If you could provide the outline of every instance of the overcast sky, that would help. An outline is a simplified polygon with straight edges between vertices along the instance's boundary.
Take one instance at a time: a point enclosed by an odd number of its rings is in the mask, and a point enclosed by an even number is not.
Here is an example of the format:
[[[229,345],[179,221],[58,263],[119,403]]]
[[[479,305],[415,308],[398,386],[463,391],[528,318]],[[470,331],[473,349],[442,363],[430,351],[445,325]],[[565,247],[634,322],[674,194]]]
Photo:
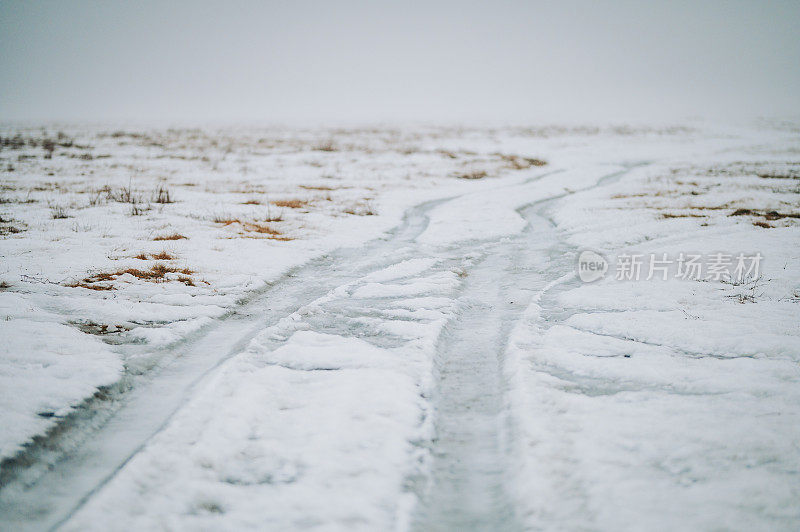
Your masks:
[[[445,2],[319,1],[254,2],[146,1],[0,1],[0,120],[125,120],[315,122],[438,121],[595,121],[676,120],[692,117],[800,116],[800,0],[538,1]]]

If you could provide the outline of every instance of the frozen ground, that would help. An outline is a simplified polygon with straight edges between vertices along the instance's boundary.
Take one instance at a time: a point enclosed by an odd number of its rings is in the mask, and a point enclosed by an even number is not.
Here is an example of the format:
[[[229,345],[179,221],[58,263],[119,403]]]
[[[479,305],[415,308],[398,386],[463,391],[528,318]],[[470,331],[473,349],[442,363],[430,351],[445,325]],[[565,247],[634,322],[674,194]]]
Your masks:
[[[798,529],[800,516],[800,128],[782,123],[747,127],[601,128],[209,129],[186,130],[69,127],[1,128],[0,256],[0,529],[538,530]],[[702,276],[680,276],[676,259],[665,274],[643,263],[640,280],[616,279],[623,257],[701,255]],[[731,255],[763,255],[758,271],[730,279],[708,271],[711,255]],[[608,259],[606,278],[585,284],[576,275],[577,255],[588,248]]]

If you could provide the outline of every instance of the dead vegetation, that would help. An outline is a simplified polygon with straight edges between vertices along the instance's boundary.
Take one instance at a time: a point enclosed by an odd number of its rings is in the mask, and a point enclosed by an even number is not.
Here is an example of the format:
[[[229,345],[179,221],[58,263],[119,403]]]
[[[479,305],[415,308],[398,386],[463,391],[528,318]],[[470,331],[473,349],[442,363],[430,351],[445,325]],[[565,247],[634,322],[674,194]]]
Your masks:
[[[484,170],[476,170],[468,172],[459,174],[455,177],[461,178],[459,179],[474,180],[481,179],[487,177],[488,173]]]
[[[762,217],[766,220],[771,221],[779,220],[785,218],[789,218],[800,219],[800,213],[783,213],[772,210],[759,212],[759,211],[747,208],[740,208],[731,213],[729,216],[758,216]]]
[[[23,222],[17,222],[11,218],[7,218],[0,216],[0,236],[4,236],[21,233],[27,229],[27,227]],[[14,225],[15,221],[18,225]]]
[[[260,200],[256,199],[250,199],[241,203],[243,205],[261,205],[262,203]]]
[[[167,204],[174,203],[174,199],[172,199],[169,189],[163,185],[159,185],[155,190],[153,194],[153,202],[159,204]]]
[[[154,254],[151,255],[151,258],[157,260],[174,260],[178,258],[164,250],[161,251],[161,252]]]
[[[304,208],[309,205],[309,201],[305,200],[295,199],[288,200],[281,200],[273,201],[272,204],[278,207],[282,207],[296,209]]]
[[[74,282],[63,285],[70,288],[83,288],[98,291],[105,291],[116,290],[112,285],[106,285],[92,284],[84,282]]]
[[[138,204],[132,204],[129,212],[131,216],[140,216],[144,214],[151,209],[149,206],[145,206]]]
[[[228,225],[241,222],[238,218],[235,218],[228,214],[217,214],[212,217],[212,222],[224,225]]]
[[[179,233],[173,233],[166,235],[160,235],[153,238],[153,241],[173,241],[185,239],[189,238]]]
[[[736,162],[724,166],[702,167],[689,166],[672,168],[668,173],[650,177],[648,190],[635,190],[614,194],[611,200],[625,200],[625,207],[653,211],[660,219],[698,219],[702,227],[723,216],[736,218],[745,217],[748,224],[765,229],[794,224],[800,217],[796,209],[798,189],[793,183],[760,181],[755,177],[783,179],[791,178],[800,168],[796,163],[768,162]],[[749,205],[753,199],[765,194],[770,195],[769,207],[756,208]],[[711,203],[711,197],[720,197],[718,201]]]
[[[661,217],[665,219],[684,218],[702,218],[707,217],[700,214],[686,213],[661,213]]]
[[[283,217],[282,213],[279,213],[275,215],[272,215],[269,208],[268,207],[267,212],[267,213],[264,219],[262,220],[265,222],[279,222],[283,221]]]
[[[299,185],[299,188],[307,190],[322,191],[332,191],[337,189],[336,187],[332,187],[328,186],[320,185],[313,186],[309,185]]]
[[[332,152],[338,151],[338,148],[334,144],[332,140],[328,140],[314,146],[313,148],[315,151]]]
[[[734,294],[724,296],[741,304],[748,303],[754,303],[765,294],[759,290],[766,284],[762,276],[758,276],[757,278],[721,279],[722,284],[730,285],[735,292]]]
[[[800,179],[800,169],[796,170],[792,170],[785,172],[780,172],[776,171],[759,173],[755,174],[759,177],[763,179]]]
[[[225,227],[235,226],[239,233],[246,236],[250,233],[257,235],[263,235],[269,239],[281,241],[289,241],[294,239],[285,236],[279,231],[265,224],[254,221],[244,221],[238,218],[223,215],[214,217],[213,221]],[[265,220],[268,222],[274,220]]]
[[[361,216],[370,216],[377,215],[376,211],[369,200],[365,200],[364,202],[360,202],[356,204],[351,207],[347,208],[343,211],[345,214]]]
[[[189,286],[195,286],[191,276],[194,272],[187,268],[181,268],[173,267],[160,263],[153,265],[149,270],[134,268],[121,269],[114,272],[101,272],[85,278],[79,281],[65,285],[71,287],[77,287],[103,291],[106,290],[113,290],[114,286],[110,284],[97,284],[100,283],[109,283],[116,280],[121,276],[126,275],[130,275],[137,279],[150,282],[165,282],[170,280],[166,275],[172,273],[177,274],[181,274],[174,279]]]
[[[62,206],[51,206],[51,219],[66,219],[70,217],[66,209]]]
[[[171,254],[165,250],[163,250],[154,254],[149,254],[142,252],[133,257],[140,260],[176,260],[177,258],[176,256]]]
[[[495,153],[493,155],[506,162],[506,167],[516,170],[521,170],[533,167],[539,167],[547,165],[547,162],[541,159],[535,158],[529,158],[511,154],[505,154]]]
[[[104,335],[115,334],[131,330],[131,327],[121,324],[110,325],[108,324],[102,324],[91,321],[82,321],[72,321],[71,323],[84,333],[103,336]]]
[[[27,147],[32,148],[42,148],[45,153],[44,158],[51,158],[54,151],[57,147],[68,148],[89,149],[89,146],[82,146],[75,144],[74,140],[61,131],[56,133],[54,138],[46,133],[42,137],[31,136],[27,136],[17,133],[13,136],[0,136],[0,148],[12,150],[19,150]]]

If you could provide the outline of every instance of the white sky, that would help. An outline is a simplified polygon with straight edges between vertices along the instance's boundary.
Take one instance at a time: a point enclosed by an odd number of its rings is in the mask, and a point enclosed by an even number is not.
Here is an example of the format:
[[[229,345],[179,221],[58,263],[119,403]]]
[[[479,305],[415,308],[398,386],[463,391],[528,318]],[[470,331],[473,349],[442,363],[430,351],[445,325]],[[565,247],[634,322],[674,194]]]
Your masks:
[[[248,2],[142,1],[0,1],[0,120],[126,120],[320,122],[433,121],[591,121],[678,120],[693,116],[734,118],[800,116],[800,0],[542,1],[443,2],[325,1]]]

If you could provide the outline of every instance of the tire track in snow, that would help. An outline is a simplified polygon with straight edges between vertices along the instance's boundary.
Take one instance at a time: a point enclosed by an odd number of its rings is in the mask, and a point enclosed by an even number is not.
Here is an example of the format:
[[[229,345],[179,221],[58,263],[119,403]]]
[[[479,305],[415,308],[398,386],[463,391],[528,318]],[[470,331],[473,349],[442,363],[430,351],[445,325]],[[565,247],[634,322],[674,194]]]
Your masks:
[[[198,383],[231,357],[243,350],[258,333],[292,314],[305,305],[324,296],[334,288],[360,278],[397,260],[396,250],[413,241],[427,226],[427,212],[445,200],[434,200],[409,209],[401,225],[386,237],[368,243],[362,248],[338,250],[291,271],[275,283],[250,295],[228,315],[163,352],[148,355],[158,359],[152,370],[143,375],[126,374],[115,386],[100,391],[78,407],[45,435],[38,438],[17,455],[0,463],[0,528],[19,530],[38,530],[55,529],[64,523],[125,466],[152,438],[166,427],[173,416],[189,399]]]
[[[510,333],[532,301],[554,287],[572,280],[570,253],[576,251],[561,239],[552,220],[545,213],[548,207],[560,198],[606,185],[619,179],[637,165],[631,165],[602,177],[593,185],[542,199],[515,209],[528,222],[525,231],[516,237],[493,243],[475,243],[463,250],[464,254],[480,250],[483,259],[471,270],[459,301],[462,310],[444,332],[437,356],[438,388],[434,401],[436,434],[433,449],[434,464],[431,479],[417,514],[414,529],[421,531],[477,530],[510,531],[523,530],[514,493],[509,493],[509,479],[515,470],[514,421],[507,395],[513,383],[508,380],[505,355]]]
[[[437,200],[410,210],[399,228],[387,238],[374,241],[360,248],[339,250],[288,273],[282,280],[248,298],[235,312],[169,350],[154,370],[142,376],[128,375],[118,387],[93,398],[19,456],[2,464],[0,476],[0,523],[16,529],[54,529],[67,521],[160,432],[192,395],[197,385],[230,357],[242,351],[252,337],[340,286],[344,286],[398,261],[413,257],[420,251],[415,239],[426,229],[429,211],[446,200]],[[531,264],[548,264],[550,258],[563,253],[551,228],[542,217],[529,216],[530,207],[517,209],[534,229],[514,238],[492,243],[474,241],[446,250],[451,259],[471,253],[483,257],[469,273],[461,299],[462,313],[444,333],[437,357],[440,390],[436,400],[438,440],[434,443],[434,469],[427,493],[412,487],[423,499],[416,524],[426,530],[462,528],[508,530],[518,529],[512,496],[505,492],[513,427],[505,400],[507,383],[503,377],[503,355],[511,326],[520,318],[535,290],[543,288],[549,278]],[[496,187],[513,191],[514,186],[529,184],[553,172],[514,185],[503,184]],[[555,199],[551,197],[532,205],[542,205]]]

